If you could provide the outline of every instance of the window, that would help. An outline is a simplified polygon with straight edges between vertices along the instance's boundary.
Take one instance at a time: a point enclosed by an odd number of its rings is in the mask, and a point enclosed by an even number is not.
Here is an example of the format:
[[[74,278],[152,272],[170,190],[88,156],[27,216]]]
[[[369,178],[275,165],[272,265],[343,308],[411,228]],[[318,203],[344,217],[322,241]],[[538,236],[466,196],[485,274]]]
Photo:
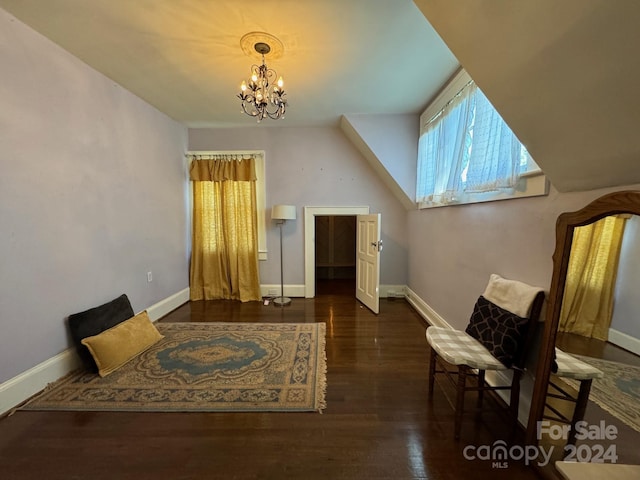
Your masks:
[[[187,155],[188,160],[194,155],[207,156],[211,156],[224,154],[229,155],[253,155],[255,158],[256,180],[256,195],[258,215],[258,240],[259,260],[263,261],[267,260],[266,229],[266,218],[267,214],[266,207],[266,193],[265,170],[265,151],[260,151],[249,150],[245,151],[189,151]],[[189,201],[192,202],[192,192],[189,193]],[[191,181],[189,184],[191,190]]]
[[[418,205],[422,208],[454,204],[478,202],[525,196],[547,194],[547,183],[539,168],[488,100],[466,73],[462,70],[421,117],[421,132],[418,149],[417,186],[416,191]],[[543,177],[535,181],[529,181],[536,176]]]

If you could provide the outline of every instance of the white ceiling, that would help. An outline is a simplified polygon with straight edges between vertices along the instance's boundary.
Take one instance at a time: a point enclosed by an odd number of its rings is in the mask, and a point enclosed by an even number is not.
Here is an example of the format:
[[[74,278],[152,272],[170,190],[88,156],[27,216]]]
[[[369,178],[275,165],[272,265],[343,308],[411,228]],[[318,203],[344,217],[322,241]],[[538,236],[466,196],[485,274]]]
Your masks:
[[[378,114],[419,113],[441,86],[458,68],[457,61],[411,0],[24,0],[0,0],[0,6],[83,61],[176,120],[193,127],[255,126],[256,120],[241,113],[237,95],[241,81],[248,77],[250,66],[257,60],[245,55],[240,46],[240,38],[248,32],[259,31],[275,35],[284,44],[284,53],[280,59],[267,59],[267,64],[284,77],[289,104],[285,120],[263,121],[264,126],[300,126],[337,125],[340,115],[358,113]]]

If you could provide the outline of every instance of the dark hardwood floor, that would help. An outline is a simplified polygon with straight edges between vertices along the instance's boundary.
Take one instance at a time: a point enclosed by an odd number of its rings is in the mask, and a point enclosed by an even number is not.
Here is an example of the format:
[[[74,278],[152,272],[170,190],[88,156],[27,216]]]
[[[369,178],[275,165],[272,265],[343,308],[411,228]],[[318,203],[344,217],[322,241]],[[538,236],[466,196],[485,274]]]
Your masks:
[[[447,384],[437,385],[431,402],[427,397],[427,375],[428,353],[423,320],[403,299],[382,300],[379,316],[362,307],[351,295],[329,294],[310,299],[294,298],[291,306],[281,308],[254,303],[215,301],[187,303],[161,320],[169,322],[327,322],[328,378],[327,407],[324,413],[187,413],[58,412],[18,411],[0,421],[0,479],[397,479],[461,479],[498,478],[521,479],[538,478],[533,469],[511,459],[505,469],[493,468],[490,460],[466,460],[462,450],[469,445],[479,447],[509,436],[508,421],[500,414],[491,412],[465,420],[460,441],[453,440],[453,412],[442,393]]]
[[[640,366],[640,356],[634,354],[609,342],[570,333],[558,332],[556,344],[561,349],[566,352],[622,363],[630,365]]]

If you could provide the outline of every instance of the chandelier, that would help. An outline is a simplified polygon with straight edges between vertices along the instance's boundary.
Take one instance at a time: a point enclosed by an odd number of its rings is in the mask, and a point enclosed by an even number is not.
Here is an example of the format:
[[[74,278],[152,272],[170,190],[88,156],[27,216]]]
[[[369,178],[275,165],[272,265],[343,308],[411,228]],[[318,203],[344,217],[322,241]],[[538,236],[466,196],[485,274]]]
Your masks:
[[[274,70],[267,67],[264,56],[271,51],[270,45],[264,42],[258,42],[253,45],[255,50],[262,58],[262,65],[252,65],[250,80],[242,82],[240,92],[237,96],[242,102],[241,106],[244,113],[250,116],[257,118],[258,123],[266,117],[273,119],[277,119],[284,118],[287,103],[286,94],[283,88],[283,80],[280,76],[276,82],[277,74]]]

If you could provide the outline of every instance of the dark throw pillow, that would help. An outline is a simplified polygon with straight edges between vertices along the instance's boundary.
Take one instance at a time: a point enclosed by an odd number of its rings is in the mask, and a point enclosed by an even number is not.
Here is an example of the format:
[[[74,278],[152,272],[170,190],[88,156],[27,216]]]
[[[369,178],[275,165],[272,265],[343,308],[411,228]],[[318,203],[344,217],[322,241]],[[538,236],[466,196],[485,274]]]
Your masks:
[[[81,343],[82,339],[99,334],[104,331],[134,316],[134,313],[129,300],[125,293],[117,298],[100,306],[78,313],[73,314],[69,316],[68,320],[71,336],[77,351],[85,367],[94,372],[98,371],[97,366],[90,352],[85,345]]]
[[[469,323],[465,332],[479,341],[497,359],[507,367],[511,367],[524,343],[529,320],[518,316],[494,304],[480,295],[477,301]]]

